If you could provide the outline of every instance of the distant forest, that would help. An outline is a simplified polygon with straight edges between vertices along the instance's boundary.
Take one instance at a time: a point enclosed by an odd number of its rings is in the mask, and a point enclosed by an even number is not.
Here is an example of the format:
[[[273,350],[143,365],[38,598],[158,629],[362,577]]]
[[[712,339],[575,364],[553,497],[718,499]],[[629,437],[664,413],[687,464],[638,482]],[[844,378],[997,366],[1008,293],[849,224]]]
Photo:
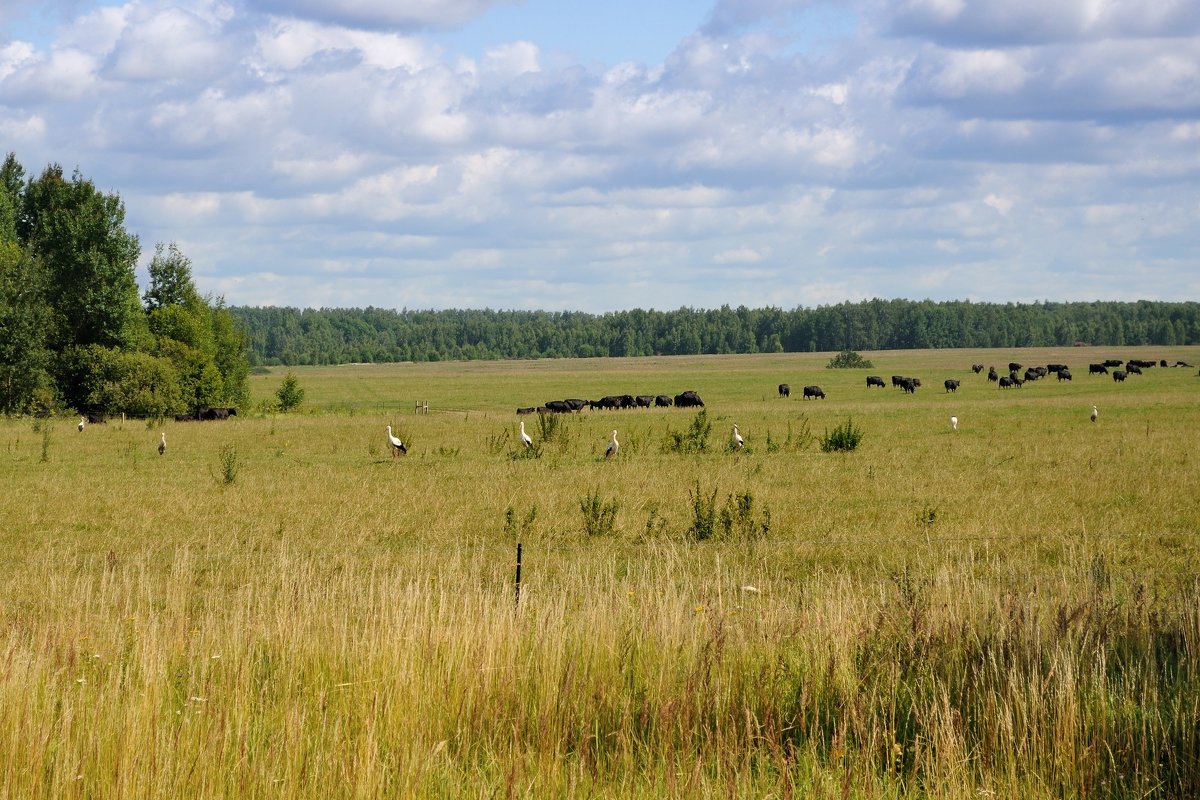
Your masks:
[[[1114,346],[1200,344],[1200,302],[1095,302],[1004,304],[873,299],[861,302],[798,309],[723,307],[719,309],[635,310],[598,314],[570,312],[467,310],[303,309],[275,307],[232,307],[228,310],[245,325],[251,365],[315,365],[360,362],[470,360],[901,349],[982,347],[1009,348],[1086,344]]]

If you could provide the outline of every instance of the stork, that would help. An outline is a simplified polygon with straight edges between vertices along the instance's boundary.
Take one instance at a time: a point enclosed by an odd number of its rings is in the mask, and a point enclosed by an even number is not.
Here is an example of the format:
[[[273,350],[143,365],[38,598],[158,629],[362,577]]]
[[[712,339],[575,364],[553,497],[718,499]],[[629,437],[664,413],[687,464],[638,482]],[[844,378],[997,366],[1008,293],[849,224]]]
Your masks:
[[[950,416],[950,423],[953,430],[957,430],[958,420],[957,416]]]
[[[82,416],[79,422],[77,428],[79,432],[83,432],[85,428],[86,424],[86,418]]]
[[[619,444],[617,438],[617,430],[614,429],[611,434],[610,441],[605,452],[605,458],[607,459],[615,456],[619,448]]]
[[[1093,405],[1090,417],[1091,422],[1096,423],[1098,416],[1098,411],[1097,406]]]
[[[165,455],[166,445],[165,432],[160,432],[160,440],[158,444],[158,452],[160,456]]]
[[[403,442],[392,434],[392,429],[390,425],[386,426],[388,440],[391,448],[392,456],[395,457],[398,453],[407,454],[407,449]]]
[[[732,428],[732,445],[735,450],[741,450],[744,445],[744,440],[738,431],[738,427],[735,423]]]
[[[531,437],[526,433],[523,419],[520,424],[520,438],[525,448],[528,449],[532,447],[533,443]]]

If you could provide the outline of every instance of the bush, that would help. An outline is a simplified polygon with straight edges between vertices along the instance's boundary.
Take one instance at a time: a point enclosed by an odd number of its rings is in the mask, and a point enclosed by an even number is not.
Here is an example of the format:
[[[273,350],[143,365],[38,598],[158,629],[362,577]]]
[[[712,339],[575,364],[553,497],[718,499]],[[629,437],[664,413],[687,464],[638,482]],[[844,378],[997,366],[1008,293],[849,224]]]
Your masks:
[[[694,490],[689,493],[692,510],[692,523],[687,532],[688,536],[696,542],[714,538],[751,540],[765,537],[769,533],[771,516],[768,509],[764,509],[761,519],[756,518],[754,511],[754,499],[751,492],[745,491],[729,495],[721,508],[717,507],[717,489],[706,495],[697,483]]]
[[[839,368],[859,368],[868,369],[873,368],[873,363],[869,360],[863,358],[860,354],[855,351],[849,350],[843,350],[831,359],[825,367],[830,369]]]
[[[834,428],[832,432],[827,431],[820,439],[821,448],[823,452],[847,452],[855,450],[863,438],[863,431],[853,424],[849,417],[845,423]]]
[[[664,452],[687,453],[702,453],[707,452],[711,433],[711,422],[707,419],[706,411],[702,410],[696,414],[687,432],[668,431],[667,440],[664,446]]]
[[[615,498],[607,502],[602,500],[597,490],[580,499],[580,506],[584,521],[584,531],[589,536],[611,536],[615,531],[615,522],[619,507],[619,503]]]
[[[285,376],[281,385],[276,393],[279,411],[287,413],[297,407],[303,400],[305,392],[299,384],[298,377],[290,370]]]

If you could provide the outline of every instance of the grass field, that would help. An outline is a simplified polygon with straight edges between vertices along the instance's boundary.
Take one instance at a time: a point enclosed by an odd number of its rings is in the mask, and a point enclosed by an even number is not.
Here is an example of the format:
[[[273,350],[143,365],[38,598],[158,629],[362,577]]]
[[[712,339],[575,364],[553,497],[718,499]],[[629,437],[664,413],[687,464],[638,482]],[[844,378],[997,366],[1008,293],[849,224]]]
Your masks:
[[[4,632],[0,694],[0,798],[348,797],[1200,797],[1200,380],[1195,369],[1152,369],[1121,384],[1086,374],[1088,361],[1136,357],[1200,362],[1200,348],[870,352],[874,370],[824,370],[829,354],[339,366],[294,369],[307,396],[289,416],[244,410],[226,423],[115,421],[76,431],[77,418],[0,420],[0,612]],[[524,419],[539,449],[518,449],[516,408],[568,397],[682,392],[700,392],[711,431],[703,452],[676,452],[699,418],[693,410],[649,409]],[[1076,377],[1002,391],[968,369],[973,361],[1005,367],[1012,359],[1031,365],[1065,361]],[[864,436],[854,453],[822,453],[818,439],[850,418]],[[914,395],[864,387],[866,374],[919,376],[925,385]],[[255,405],[265,408],[286,369],[250,378]],[[410,446],[407,457],[391,458],[383,427],[390,424]],[[520,605],[513,594],[516,543],[523,551]],[[799,387],[816,383],[828,399],[801,401]],[[612,428],[622,443],[617,459],[602,458]],[[733,423],[747,439],[743,453],[727,448]],[[943,378],[962,379],[957,394],[943,392]]]

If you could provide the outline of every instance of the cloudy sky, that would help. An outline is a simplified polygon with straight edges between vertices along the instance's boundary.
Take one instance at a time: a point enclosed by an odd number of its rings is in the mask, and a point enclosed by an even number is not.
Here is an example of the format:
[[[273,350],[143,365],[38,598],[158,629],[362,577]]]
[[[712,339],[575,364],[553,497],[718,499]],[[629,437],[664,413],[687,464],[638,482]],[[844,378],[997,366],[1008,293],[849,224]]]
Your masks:
[[[1179,0],[604,0],[0,0],[0,143],[34,175],[53,162],[121,195],[147,260],[156,242],[176,242],[191,259],[199,287],[236,305],[583,310],[736,306],[809,306],[875,297],[979,300],[1200,299],[1200,1]]]

